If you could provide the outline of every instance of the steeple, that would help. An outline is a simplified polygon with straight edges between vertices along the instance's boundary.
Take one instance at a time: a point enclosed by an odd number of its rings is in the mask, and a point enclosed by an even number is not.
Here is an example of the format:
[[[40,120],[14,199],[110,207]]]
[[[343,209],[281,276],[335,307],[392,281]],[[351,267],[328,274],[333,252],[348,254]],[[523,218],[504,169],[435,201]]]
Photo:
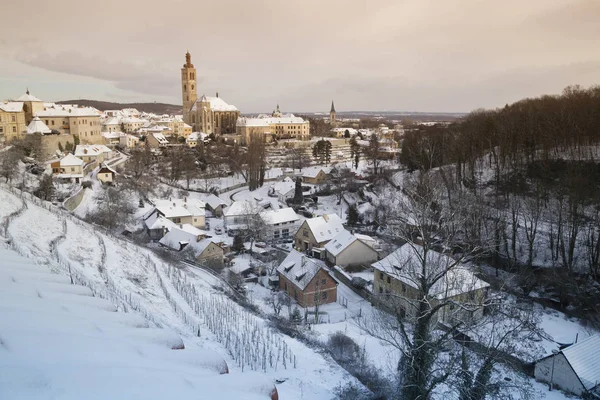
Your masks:
[[[197,99],[196,74],[196,70],[191,62],[191,55],[188,49],[185,55],[186,62],[181,69],[181,84],[184,122],[190,125],[194,128],[194,122],[193,113],[191,110]]]
[[[29,95],[30,95],[29,89],[27,87],[26,94]]]
[[[186,56],[186,63],[182,66],[185,68],[194,68],[194,66],[191,62],[191,55],[188,50],[186,53],[185,58]]]
[[[331,125],[335,125],[336,123],[336,111],[335,109],[333,100],[332,100],[330,112],[330,123]]]

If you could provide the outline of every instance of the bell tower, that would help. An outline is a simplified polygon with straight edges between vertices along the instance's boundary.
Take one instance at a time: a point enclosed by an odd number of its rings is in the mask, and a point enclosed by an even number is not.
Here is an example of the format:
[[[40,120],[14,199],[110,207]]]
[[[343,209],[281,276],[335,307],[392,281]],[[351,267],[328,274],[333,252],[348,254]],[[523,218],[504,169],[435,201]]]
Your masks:
[[[186,54],[186,61],[181,70],[182,97],[183,107],[183,118],[185,123],[193,126],[191,115],[191,109],[197,99],[196,74],[196,70],[191,62],[191,56],[188,50]]]

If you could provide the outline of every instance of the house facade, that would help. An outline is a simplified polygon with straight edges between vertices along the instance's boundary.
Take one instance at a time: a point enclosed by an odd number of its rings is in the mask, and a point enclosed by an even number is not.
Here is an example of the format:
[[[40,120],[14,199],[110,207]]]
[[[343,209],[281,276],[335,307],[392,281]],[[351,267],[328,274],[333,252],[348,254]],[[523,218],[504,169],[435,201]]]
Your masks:
[[[489,284],[477,278],[471,270],[444,254],[429,250],[427,254],[427,268],[430,274],[440,271],[446,271],[441,279],[436,282],[429,291],[429,300],[432,307],[442,303],[447,303],[436,314],[437,322],[452,325],[460,321],[472,321],[480,319],[483,315],[485,301]],[[415,244],[405,244],[383,259],[371,265],[374,269],[373,288],[373,302],[377,305],[392,309],[404,317],[410,319],[415,318],[422,294],[415,283],[421,271],[422,247]]]
[[[326,267],[321,261],[308,258],[304,255],[294,250],[292,250],[280,265],[277,270],[279,279],[279,289],[283,291],[301,307],[312,307],[337,301],[337,281],[327,272]]]
[[[63,158],[59,161],[51,163],[52,172],[57,178],[63,181],[78,183],[83,179],[84,175],[83,167],[85,162],[71,154],[69,154]]]
[[[104,184],[107,183],[113,183],[115,178],[116,172],[112,169],[111,168],[106,166],[102,166],[97,173],[97,179]]]
[[[294,233],[296,232],[300,218],[291,207],[281,208],[283,209],[265,211],[260,214],[266,226],[265,240],[276,242],[286,239],[291,238]]]
[[[548,383],[565,391],[579,396],[583,396],[589,393],[595,393],[596,396],[600,395],[600,335],[596,334],[569,346],[536,362],[534,372],[536,380]]]
[[[348,231],[344,230],[325,245],[326,255],[326,261],[331,265],[337,265],[343,267],[369,265],[379,259],[379,253],[373,247]]]
[[[330,173],[331,169],[330,168],[314,166],[315,167],[311,167],[303,169],[302,179],[303,183],[318,185],[325,183],[330,177]]]
[[[196,199],[185,199],[159,200],[153,200],[154,207],[158,215],[163,217],[171,221],[176,224],[189,224],[197,228],[205,228],[205,203]]]
[[[322,216],[308,219],[304,221],[294,236],[294,244],[295,248],[301,251],[309,251],[315,248],[322,248],[331,240],[345,229],[343,226],[341,218],[335,214],[327,214]]]

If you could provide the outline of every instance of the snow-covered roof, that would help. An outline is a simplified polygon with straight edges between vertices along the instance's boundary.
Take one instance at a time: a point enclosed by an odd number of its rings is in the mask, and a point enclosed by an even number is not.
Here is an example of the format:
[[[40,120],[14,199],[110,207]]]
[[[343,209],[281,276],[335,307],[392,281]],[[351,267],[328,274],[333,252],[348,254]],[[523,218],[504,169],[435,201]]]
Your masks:
[[[239,111],[236,107],[227,103],[222,99],[218,97],[203,96],[196,101],[192,107],[192,110],[196,110],[200,103],[204,99],[210,103],[210,108],[214,111]]]
[[[262,213],[261,216],[264,222],[269,225],[272,225],[297,221],[299,220],[299,217],[294,210],[290,207],[273,210],[269,210]]]
[[[75,156],[79,157],[88,156],[97,156],[101,154],[108,153],[112,153],[111,149],[104,145],[77,145],[75,149]]]
[[[434,284],[430,291],[430,295],[440,299],[444,299],[483,288],[488,287],[489,284],[476,277],[471,269],[446,255],[429,249],[426,256],[427,274],[427,280],[432,281],[437,277],[442,276]],[[406,243],[381,260],[371,265],[376,269],[386,273],[414,288],[418,288],[418,280],[422,273],[422,262],[424,251],[422,246],[412,243]]]
[[[217,196],[213,194],[211,194],[203,198],[205,202],[205,203],[209,205],[211,209],[215,209],[219,207],[220,206],[227,206],[227,203],[223,200]]]
[[[160,239],[159,243],[176,250],[180,250],[182,244],[193,244],[200,241],[208,235],[208,232],[196,228],[190,224],[184,224],[180,227],[175,226],[170,228],[168,233]]]
[[[17,102],[11,101],[9,102],[0,102],[0,109],[6,112],[21,112],[23,109],[23,103],[21,102]]]
[[[165,136],[161,133],[152,133],[152,135],[159,143],[160,144],[167,144],[169,143]]]
[[[8,399],[79,399],[139,399],[155,400],[173,397],[198,398],[198,393],[207,398],[240,399],[254,400],[271,398],[274,387],[272,379],[261,373],[228,374],[228,365],[216,352],[195,346],[186,347],[178,333],[170,329],[155,327],[139,314],[119,312],[113,303],[93,295],[88,287],[72,284],[68,275],[53,274],[47,266],[38,264],[7,249],[0,249],[0,320],[2,324],[2,344],[0,362],[2,377],[0,397]]]
[[[44,110],[37,111],[35,115],[42,117],[100,117],[100,112],[96,109],[92,107],[80,107],[76,105],[59,104],[51,103],[51,105],[46,106],[46,102]]]
[[[294,116],[293,114],[290,114],[279,117],[269,116],[260,116],[255,118],[245,117],[239,117],[235,125],[240,126],[267,126],[281,124],[302,124],[307,122],[303,118]]]
[[[276,270],[301,290],[304,290],[309,283],[317,274],[321,268],[327,267],[323,261],[307,257],[306,255],[295,250],[292,250]]]
[[[84,163],[84,161],[70,153],[63,157],[60,161],[60,165],[61,167],[66,166],[82,166]]]
[[[30,123],[27,128],[27,133],[30,134],[39,133],[43,134],[47,134],[51,133],[51,131],[46,124],[42,121],[41,121],[38,116],[34,117]]]
[[[123,118],[121,122],[125,124],[132,124],[143,123],[147,122],[146,120],[135,117],[125,117],[127,118]]]
[[[336,214],[327,214],[322,216],[311,218],[305,221],[312,232],[315,240],[319,243],[331,240],[340,233],[346,229],[343,226],[341,218]]]
[[[343,230],[330,241],[325,245],[325,249],[334,256],[336,256],[346,249],[356,241],[360,241],[368,245],[370,245],[357,237],[359,235],[354,235],[350,232],[346,230]]]
[[[566,348],[561,351],[582,383],[586,390],[591,390],[600,384],[600,334],[596,334]]]
[[[313,167],[304,168],[302,171],[302,177],[311,178],[316,178],[318,175],[320,171],[322,171],[326,174],[330,173],[332,169],[331,167],[317,166],[311,166]]]
[[[110,118],[106,120],[101,124],[104,125],[119,125],[119,119],[116,117],[110,117]]]
[[[28,93],[25,93],[16,100],[16,101],[25,102],[41,102],[42,100]]]
[[[240,216],[254,214],[255,210],[257,210],[258,206],[256,202],[251,200],[240,200],[232,203],[224,212],[224,216]]]
[[[278,182],[272,185],[273,189],[277,194],[282,195],[288,194],[291,191],[295,190],[295,182],[291,181],[285,181],[285,180],[281,182]]]
[[[108,139],[112,139],[119,138],[122,136],[124,136],[124,133],[122,132],[101,132],[102,136]]]
[[[154,209],[151,214],[144,219],[144,223],[149,230],[153,230],[166,228],[169,229],[177,227],[175,223],[162,216]]]
[[[164,200],[160,199],[152,200],[152,202],[158,211],[167,218],[173,218],[191,216],[205,216],[205,203],[196,199],[185,199],[180,199]]]

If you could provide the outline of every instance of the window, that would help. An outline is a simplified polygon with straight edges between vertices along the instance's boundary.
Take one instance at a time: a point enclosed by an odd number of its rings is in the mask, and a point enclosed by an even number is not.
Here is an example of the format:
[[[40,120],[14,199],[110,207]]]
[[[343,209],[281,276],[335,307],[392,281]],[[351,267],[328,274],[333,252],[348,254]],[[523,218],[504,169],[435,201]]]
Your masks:
[[[187,91],[187,87],[184,83],[184,88],[183,86],[184,91]]]
[[[196,222],[197,222],[197,218],[194,218],[193,221]]]
[[[307,230],[304,230],[303,232],[303,236],[305,237],[309,237],[309,234]]]
[[[326,285],[326,279],[322,279],[321,281],[321,285],[324,285],[322,286]]]
[[[384,280],[384,276],[383,272],[380,272],[379,275],[380,280]]]
[[[404,284],[402,284],[402,292],[406,292],[406,285]]]
[[[314,295],[314,301],[317,301],[318,299],[318,295],[316,292]]]
[[[53,119],[52,121],[52,125],[55,125],[55,121]]]
[[[75,170],[75,168],[73,167],[71,167],[71,172],[74,172]]]
[[[193,92],[194,88],[194,85],[191,85],[191,89]]]
[[[327,294],[326,292],[322,292],[321,297],[322,300],[325,300],[327,298]]]
[[[16,128],[14,125],[12,131],[13,129],[13,133],[16,133]]]
[[[452,310],[454,310],[455,306],[455,305],[454,303],[450,303],[449,305],[449,309]]]
[[[284,290],[287,291],[288,289],[287,282],[284,282]]]
[[[16,116],[14,115],[12,115],[12,122],[16,122]]]
[[[382,294],[383,293],[383,289],[380,285],[379,289],[379,293]]]
[[[178,218],[173,218],[173,222],[178,223],[182,222],[181,221],[181,218],[177,217]]]
[[[387,283],[390,284],[391,282],[391,277],[389,276],[387,276]]]

